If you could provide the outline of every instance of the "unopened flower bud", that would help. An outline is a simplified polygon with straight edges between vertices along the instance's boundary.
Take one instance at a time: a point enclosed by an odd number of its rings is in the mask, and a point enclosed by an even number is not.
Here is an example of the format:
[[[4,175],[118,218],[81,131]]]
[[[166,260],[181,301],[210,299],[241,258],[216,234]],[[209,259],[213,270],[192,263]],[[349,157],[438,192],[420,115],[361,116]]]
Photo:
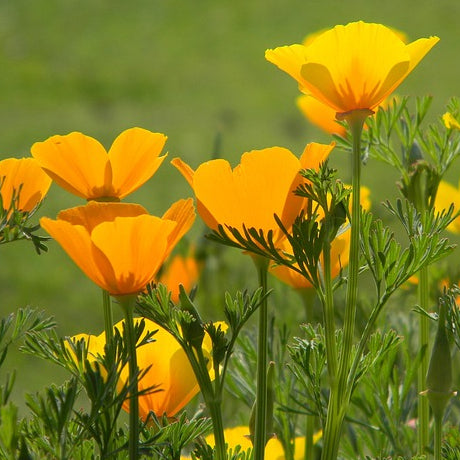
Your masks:
[[[428,398],[435,417],[442,417],[447,403],[453,394],[452,389],[452,368],[450,348],[445,325],[445,304],[440,304],[440,314],[438,320],[438,326],[426,380],[427,391],[423,392]]]

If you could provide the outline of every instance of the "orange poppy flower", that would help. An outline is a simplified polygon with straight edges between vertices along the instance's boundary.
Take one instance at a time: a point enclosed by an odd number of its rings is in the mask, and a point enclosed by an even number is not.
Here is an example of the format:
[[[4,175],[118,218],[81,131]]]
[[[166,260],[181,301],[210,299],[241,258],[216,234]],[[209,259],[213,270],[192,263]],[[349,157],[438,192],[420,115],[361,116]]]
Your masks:
[[[4,160],[0,161],[0,192],[3,209],[7,211],[14,206],[18,211],[28,212],[32,211],[43,199],[48,191],[51,184],[51,179],[44,173],[35,159],[31,158],[25,158],[19,159],[13,158],[9,158]]]
[[[349,228],[335,238],[331,244],[331,274],[332,278],[336,278],[340,274],[341,270],[347,266],[349,261],[350,241],[351,233]],[[268,270],[279,279],[290,286],[295,289],[308,289],[313,287],[306,278],[296,271],[286,266],[271,264]],[[370,209],[371,203],[369,198],[370,190],[366,187],[361,187],[361,206],[366,210]],[[287,239],[283,239],[281,249],[288,254],[292,254],[292,247]],[[323,263],[321,254],[321,265]]]
[[[394,31],[380,24],[365,23],[360,21],[343,26],[339,25],[319,35],[307,45],[296,44],[265,51],[265,58],[297,80],[301,91],[312,95],[320,101],[328,105],[338,113],[346,113],[353,110],[365,109],[373,110],[396,89],[434,45],[440,40],[436,37],[423,38],[406,45]]]
[[[165,268],[157,279],[157,282],[167,286],[171,294],[171,298],[174,303],[178,303],[179,299],[179,284],[184,287],[185,291],[189,293],[196,284],[198,280],[201,269],[201,265],[193,255],[186,256],[176,255],[168,262]]]
[[[57,220],[42,217],[40,224],[63,248],[88,277],[99,286],[113,295],[135,294],[143,290],[148,283],[152,281],[164,261],[178,241],[191,226],[195,217],[192,199],[177,201],[161,218],[149,215],[142,206],[132,204],[91,202],[86,205],[66,210],[59,213]]]
[[[300,169],[315,168],[326,159],[335,144],[325,145],[313,143],[308,145],[300,159],[285,148],[275,147],[252,151],[243,154],[239,165],[232,170],[230,164],[222,159],[213,160],[203,163],[194,171],[180,159],[176,158],[172,162],[187,180],[194,191],[197,202],[197,209],[201,217],[210,228],[216,230],[219,224],[233,227],[243,234],[243,226],[263,231],[266,236],[269,231],[273,231],[273,240],[275,244],[283,235],[275,220],[274,213],[280,218],[286,228],[290,227],[302,208],[304,200],[293,193],[303,179],[299,173]]]
[[[137,348],[137,361],[140,371],[148,369],[138,383],[138,391],[143,392],[151,388],[153,390],[139,396],[139,415],[145,421],[151,411],[159,417],[165,415],[173,418],[200,390],[192,368],[183,349],[172,335],[156,323],[144,318],[145,326],[143,337],[149,332],[157,331],[153,336],[152,341]],[[80,334],[70,339],[75,342],[82,339],[86,342],[88,349],[88,361],[93,362],[104,355],[105,339],[105,332],[97,336],[84,334]],[[210,377],[213,379],[211,352],[213,347],[209,335],[205,334],[202,346],[205,355],[209,360]],[[128,365],[121,370],[118,386],[122,388],[128,380]],[[123,332],[122,320],[113,327],[121,333]],[[129,399],[123,403],[123,409],[129,412]],[[226,327],[225,323],[219,323],[224,330]],[[142,318],[135,318],[135,323],[139,322]]]
[[[336,134],[342,137],[344,137],[346,133],[346,128],[337,122],[336,117],[336,112],[334,109],[318,100],[311,95],[303,94],[296,99],[296,104],[304,116],[314,125],[320,128],[328,134]]]
[[[121,133],[114,141],[108,153],[102,145],[95,139],[78,132],[74,132],[64,136],[60,135],[53,136],[44,141],[33,144],[31,151],[33,157],[37,159],[43,169],[55,182],[68,191],[87,200],[108,199],[115,201],[122,199],[145,183],[156,171],[166,156],[159,156],[167,138],[165,135],[138,128],[131,128]]]

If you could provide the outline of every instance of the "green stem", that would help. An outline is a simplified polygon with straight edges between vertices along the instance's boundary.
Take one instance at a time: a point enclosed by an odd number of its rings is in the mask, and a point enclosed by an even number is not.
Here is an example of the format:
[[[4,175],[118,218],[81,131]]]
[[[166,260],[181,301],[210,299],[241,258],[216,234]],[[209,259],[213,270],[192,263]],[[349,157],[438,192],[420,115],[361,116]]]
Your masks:
[[[315,422],[316,417],[313,415],[306,415],[305,437],[304,460],[314,460],[314,447],[313,443]],[[314,319],[313,310],[314,305],[314,301],[316,293],[313,288],[305,288],[307,289],[298,290],[301,296],[304,304],[306,316],[305,318],[306,322],[312,324]]]
[[[351,238],[347,288],[343,330],[343,339],[338,366],[338,380],[332,380],[331,388],[324,437],[324,444],[322,456],[323,460],[333,460],[337,458],[344,417],[349,403],[347,385],[355,326],[358,281],[360,230],[360,219],[361,215],[360,204],[361,147],[361,135],[365,119],[373,112],[364,108],[363,110],[354,110],[341,116],[341,118],[347,120],[351,131],[353,141],[352,164],[352,189]]]
[[[337,346],[336,339],[335,316],[333,294],[331,270],[331,261],[330,252],[331,246],[329,241],[325,241],[323,248],[323,267],[324,309],[324,319],[326,346],[327,360],[329,379],[331,391],[337,387]],[[326,217],[325,221],[325,225],[328,225],[328,220]],[[325,234],[329,233],[327,227]]]
[[[139,436],[139,416],[138,393],[138,381],[137,383],[138,372],[136,346],[136,340],[134,326],[134,320],[133,315],[136,297],[137,296],[128,295],[124,296],[119,296],[118,299],[123,311],[125,322],[126,344],[128,349],[129,363],[129,384],[130,389],[129,418],[129,460],[138,460],[139,456],[138,448]]]
[[[196,355],[198,359],[194,366],[196,370],[195,373],[205,401],[210,414],[213,426],[213,431],[215,443],[215,456],[216,460],[225,460],[226,456],[226,450],[221,405],[221,385],[218,366],[214,366],[215,378],[215,386],[213,387],[207,368],[207,362],[204,356],[201,348],[196,350]]]
[[[104,327],[106,339],[106,344],[111,345],[113,341],[113,315],[111,302],[110,295],[106,290],[102,290],[103,305],[104,319]]]
[[[423,352],[418,372],[418,451],[420,455],[423,455],[429,443],[429,402],[427,398],[420,394],[425,388],[429,362],[429,354],[428,350],[429,342],[429,319],[424,315],[419,315],[419,338],[420,348]],[[429,307],[429,286],[428,267],[424,267],[420,270],[419,277],[419,299],[420,307],[427,311]]]
[[[257,361],[256,408],[255,424],[254,443],[254,460],[263,460],[264,456],[266,441],[267,395],[267,361],[268,339],[268,309],[266,293],[267,293],[267,278],[268,260],[264,258],[255,256],[253,257],[259,274],[259,282],[262,289],[263,301],[259,308],[259,321]]]
[[[107,356],[109,359],[106,364],[113,370],[115,370],[116,363],[115,362],[115,357],[113,347],[113,315],[110,295],[106,290],[102,290],[102,295],[104,318],[104,326],[106,341]],[[109,453],[115,451],[115,440],[113,436],[117,429],[115,407],[111,404],[107,409],[108,415],[112,425],[110,438],[107,444],[107,449]],[[116,388],[114,388],[114,392],[116,392]]]
[[[434,446],[434,460],[442,460],[441,448],[442,446],[442,417],[436,416],[435,415],[434,435],[435,433]]]

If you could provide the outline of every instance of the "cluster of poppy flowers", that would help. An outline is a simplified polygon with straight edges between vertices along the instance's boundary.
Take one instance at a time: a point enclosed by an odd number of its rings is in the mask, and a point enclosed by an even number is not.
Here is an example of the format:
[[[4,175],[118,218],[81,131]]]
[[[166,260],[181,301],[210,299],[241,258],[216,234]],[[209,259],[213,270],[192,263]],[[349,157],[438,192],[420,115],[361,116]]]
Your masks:
[[[21,191],[16,208],[28,213],[45,197],[52,180],[68,191],[89,201],[86,205],[62,211],[55,220],[45,217],[39,223],[63,248],[86,275],[113,297],[141,293],[150,282],[163,282],[176,293],[179,282],[189,287],[196,282],[199,270],[197,265],[179,261],[172,263],[185,276],[179,280],[169,273],[158,279],[158,272],[178,242],[194,223],[195,215],[192,199],[178,200],[160,217],[152,216],[140,205],[119,202],[152,177],[167,156],[161,154],[167,136],[139,128],[131,128],[120,134],[107,152],[98,141],[81,133],[53,136],[32,146],[32,158],[0,161],[1,193],[4,210],[8,208],[16,189]],[[266,59],[293,77],[308,100],[315,104],[315,112],[318,116],[326,109],[334,131],[338,126],[331,117],[341,117],[356,110],[376,110],[438,41],[438,37],[422,38],[408,45],[393,31],[379,24],[356,22],[317,34],[304,43],[267,50]],[[273,235],[274,244],[288,254],[292,251],[274,216],[278,218],[288,230],[306,205],[306,200],[293,193],[303,179],[301,169],[316,168],[328,157],[336,143],[325,144],[309,143],[300,158],[285,148],[273,147],[244,153],[238,166],[233,169],[225,159],[207,161],[194,169],[177,157],[172,162],[193,189],[198,213],[210,229],[217,230],[220,224],[242,231],[251,227]],[[153,367],[143,378],[147,388],[157,384],[163,391],[140,396],[140,414],[144,419],[151,410],[158,415],[174,416],[199,390],[184,353],[168,333],[155,324],[148,324],[148,328],[158,330],[155,342],[138,348],[139,368]],[[337,276],[348,260],[349,232],[344,232],[332,243],[333,276]],[[272,266],[269,271],[298,290],[311,288],[308,282],[287,267]],[[84,336],[88,343],[90,354],[102,353],[106,338],[102,336]],[[448,197],[449,204],[460,192],[444,184],[439,191],[440,201]],[[369,207],[367,193],[362,195],[362,207]],[[453,129],[459,126],[457,120],[449,120]],[[458,220],[451,227],[458,229]]]

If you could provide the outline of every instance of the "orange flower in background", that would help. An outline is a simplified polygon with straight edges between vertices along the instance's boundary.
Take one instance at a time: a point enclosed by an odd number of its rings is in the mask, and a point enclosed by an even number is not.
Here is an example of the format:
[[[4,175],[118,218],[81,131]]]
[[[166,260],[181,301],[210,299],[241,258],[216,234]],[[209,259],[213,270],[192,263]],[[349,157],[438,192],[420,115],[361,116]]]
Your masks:
[[[460,210],[460,182],[459,185],[459,189],[445,181],[441,181],[439,184],[436,196],[435,203],[435,207],[438,212],[440,212],[443,210],[447,210],[453,203],[454,207],[454,214]],[[452,221],[446,229],[454,233],[460,233],[460,217],[458,217]]]
[[[320,128],[328,134],[336,134],[342,137],[344,137],[346,133],[346,128],[337,122],[335,117],[336,115],[336,111],[327,105],[314,98],[313,96],[304,94],[300,96],[296,99],[296,104],[304,116],[314,125]]]
[[[192,254],[188,256],[176,255],[169,261],[159,277],[157,278],[157,282],[166,286],[171,293],[171,298],[174,303],[178,303],[179,299],[179,285],[183,286],[185,291],[189,293],[196,284],[198,280],[201,270],[201,265],[193,254]]]
[[[174,337],[156,323],[144,318],[145,328],[142,338],[149,332],[158,331],[153,335],[152,340],[136,349],[138,366],[141,371],[148,369],[144,376],[139,381],[138,388],[141,393],[150,389],[151,390],[139,396],[139,415],[145,421],[151,411],[158,417],[165,416],[172,417],[185,407],[188,402],[199,392],[199,386],[191,366],[185,353]],[[84,334],[80,334],[70,339],[74,342],[84,339],[88,348],[88,354],[87,359],[91,362],[96,362],[99,356],[104,356],[105,332],[97,336]],[[211,356],[212,345],[210,337],[206,334],[202,345],[205,356],[209,359],[209,369],[213,368]],[[126,365],[121,371],[118,387],[122,388],[128,381],[128,369]],[[123,321],[119,321],[114,327],[121,333],[123,332]],[[123,409],[129,412],[129,399],[123,403]],[[226,327],[225,323],[219,323],[224,330]],[[142,318],[135,318],[136,323],[140,322]],[[214,378],[212,370],[209,377]]]
[[[78,132],[74,132],[64,136],[60,135],[53,136],[42,142],[35,143],[31,149],[32,156],[37,160],[45,172],[58,184],[69,192],[88,200],[107,199],[114,201],[122,199],[145,183],[157,170],[166,156],[159,156],[167,138],[164,134],[150,132],[141,128],[131,128],[123,132],[116,138],[108,152],[97,140]]]
[[[332,278],[336,278],[340,274],[341,270],[347,266],[349,261],[350,240],[351,234],[350,227],[340,234],[331,242],[331,274]],[[296,271],[286,266],[278,265],[272,263],[269,268],[270,273],[271,273],[283,282],[295,289],[308,289],[313,287],[306,278]],[[366,187],[361,187],[361,206],[366,210],[370,210],[371,204],[369,197],[371,191]],[[292,254],[293,250],[288,240],[284,239],[282,242],[282,250],[288,254]],[[321,254],[321,265],[323,263]]]
[[[345,113],[353,110],[366,109],[373,110],[396,89],[421,60],[439,40],[437,37],[423,38],[406,45],[397,34],[390,29],[380,24],[367,23],[359,21],[344,26],[340,25],[320,34],[305,46],[298,44],[266,50],[265,58],[298,81],[300,91],[310,94],[339,113]]]
[[[52,181],[42,170],[36,160],[32,158],[25,158],[19,159],[13,158],[10,158],[0,161],[0,192],[3,209],[7,211],[14,206],[18,211],[28,212],[32,211],[44,198],[49,189]]]
[[[275,244],[283,235],[275,220],[274,213],[280,218],[286,228],[290,227],[302,208],[304,200],[293,193],[303,179],[299,173],[300,169],[315,168],[326,159],[335,144],[330,145],[308,144],[300,160],[286,148],[275,147],[252,151],[243,154],[239,165],[232,169],[229,163],[222,159],[213,160],[203,163],[194,171],[180,159],[176,158],[172,162],[187,180],[194,191],[197,202],[197,209],[204,222],[212,229],[217,230],[219,224],[233,227],[243,234],[243,226],[263,231],[265,235],[272,230]]]
[[[142,206],[132,204],[91,202],[86,205],[66,210],[59,213],[57,220],[42,217],[40,224],[63,248],[84,273],[94,282],[112,295],[135,294],[143,290],[148,283],[152,281],[162,264],[179,240],[191,227],[195,216],[192,199],[177,201],[161,218],[149,215]]]

